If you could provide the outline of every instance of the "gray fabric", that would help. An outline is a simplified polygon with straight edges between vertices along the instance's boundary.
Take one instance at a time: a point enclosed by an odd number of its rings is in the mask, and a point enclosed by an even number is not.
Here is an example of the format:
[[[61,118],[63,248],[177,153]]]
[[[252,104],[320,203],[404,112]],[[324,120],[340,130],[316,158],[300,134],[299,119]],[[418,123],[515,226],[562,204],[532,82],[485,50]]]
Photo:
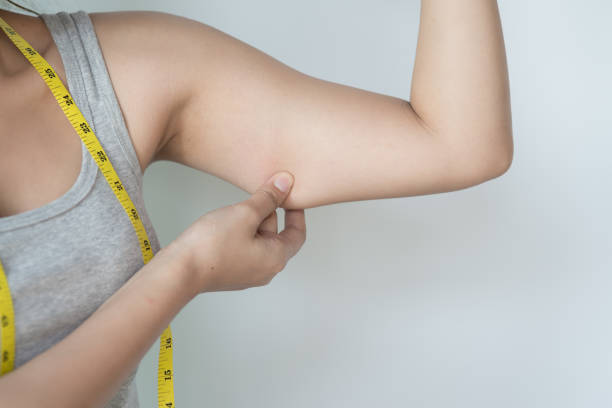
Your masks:
[[[0,218],[0,255],[12,294],[15,312],[16,340],[16,368],[60,341],[87,319],[96,309],[144,265],[137,237],[130,221],[90,154],[82,143],[82,161],[81,171],[74,185],[61,197],[39,208],[6,217]],[[66,71],[67,88],[99,140],[139,212],[155,253],[160,249],[158,238],[147,214],[142,197],[142,173],[110,80],[91,20],[85,11],[71,13],[43,14],[42,18],[49,29],[58,48]],[[134,371],[107,407],[139,407],[134,378]],[[153,381],[157,373],[150,373]]]

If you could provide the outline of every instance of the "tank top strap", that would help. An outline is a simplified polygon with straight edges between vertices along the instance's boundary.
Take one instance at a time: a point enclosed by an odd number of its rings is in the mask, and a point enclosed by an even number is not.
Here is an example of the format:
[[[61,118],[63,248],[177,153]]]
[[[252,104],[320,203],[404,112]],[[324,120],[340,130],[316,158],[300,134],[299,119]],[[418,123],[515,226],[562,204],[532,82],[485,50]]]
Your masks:
[[[143,178],[135,150],[122,114],[104,59],[93,24],[87,12],[80,10],[72,13],[63,11],[53,14],[41,14],[41,17],[47,26],[60,53],[66,73],[67,82],[66,86],[109,157],[123,184],[133,183],[136,190],[141,190]]]

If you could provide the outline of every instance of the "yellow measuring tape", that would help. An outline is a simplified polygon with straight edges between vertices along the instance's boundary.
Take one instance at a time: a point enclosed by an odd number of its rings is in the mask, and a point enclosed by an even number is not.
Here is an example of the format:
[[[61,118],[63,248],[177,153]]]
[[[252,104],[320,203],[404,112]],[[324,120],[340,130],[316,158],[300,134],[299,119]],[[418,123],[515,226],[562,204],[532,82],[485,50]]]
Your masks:
[[[4,20],[0,16],[0,26],[9,38],[30,62],[38,72],[50,89],[61,108],[95,161],[115,195],[123,207],[134,228],[139,241],[144,263],[148,263],[154,255],[146,232],[136,208],[130,198],[97,138],[68,91],[54,70],[40,54]],[[0,307],[1,375],[13,370],[15,355],[15,329],[14,314],[11,295],[6,276],[0,262]],[[175,408],[174,400],[172,358],[172,337],[169,325],[161,335],[158,368],[158,408]]]

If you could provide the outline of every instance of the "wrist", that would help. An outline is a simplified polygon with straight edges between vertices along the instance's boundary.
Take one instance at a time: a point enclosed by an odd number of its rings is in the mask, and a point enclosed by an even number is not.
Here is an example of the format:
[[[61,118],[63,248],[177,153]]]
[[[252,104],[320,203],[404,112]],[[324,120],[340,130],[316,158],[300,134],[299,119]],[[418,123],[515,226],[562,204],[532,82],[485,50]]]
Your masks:
[[[160,249],[160,251],[152,258],[165,263],[162,267],[167,277],[172,284],[173,289],[181,292],[187,303],[200,293],[198,284],[190,262],[184,251],[175,244],[171,243]]]

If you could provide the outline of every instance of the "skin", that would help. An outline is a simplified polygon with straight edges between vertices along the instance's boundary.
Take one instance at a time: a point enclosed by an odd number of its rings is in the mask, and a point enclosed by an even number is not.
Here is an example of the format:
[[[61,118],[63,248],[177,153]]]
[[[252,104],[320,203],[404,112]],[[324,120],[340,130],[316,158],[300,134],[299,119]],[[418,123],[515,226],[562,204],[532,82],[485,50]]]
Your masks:
[[[9,177],[2,177],[0,183],[0,191],[11,191],[11,194],[0,194],[0,216],[11,215],[42,206],[65,193],[74,184],[81,167],[81,141],[57,104],[50,90],[27,60],[2,31],[0,37],[0,87],[3,95],[13,95],[9,98],[0,98],[0,172]],[[0,10],[0,15],[34,46],[57,72],[62,81],[66,84],[65,71],[56,47],[50,38],[50,34],[37,18],[17,14]],[[57,163],[51,160],[56,157]],[[41,177],[42,173],[49,177]]]
[[[61,408],[102,407],[110,400],[178,312],[198,294],[213,291],[239,290],[268,284],[274,276],[284,268],[288,260],[298,252],[305,240],[306,234],[303,209],[286,211],[285,229],[278,234],[276,220],[270,224],[270,216],[286,198],[290,190],[283,192],[274,187],[273,176],[257,190],[248,200],[212,211],[202,216],[170,244],[164,247],[74,331],[47,350],[0,378],[0,392],[3,404],[16,408],[36,407]],[[115,346],[109,348],[109,338]]]
[[[330,82],[303,74],[241,41],[203,23],[173,15],[154,12],[124,12],[90,13],[108,69],[143,172],[156,160],[171,160],[215,175],[251,193],[276,171],[287,170],[295,176],[297,182],[282,208],[301,209],[340,202],[429,194],[466,188],[503,174],[512,162],[513,150],[509,91],[504,47],[496,1],[470,0],[462,2],[431,0],[422,2],[422,12],[410,101]],[[0,180],[0,188],[13,194],[0,198],[0,217],[35,208],[64,194],[76,179],[80,164],[79,141],[45,85],[5,35],[0,36],[0,86],[10,94],[27,92],[17,102],[6,98],[0,101],[0,123],[7,131],[0,135],[0,149],[8,159],[0,161],[2,174],[20,175]],[[40,51],[65,81],[62,62],[46,28],[38,18],[2,11],[2,15]],[[59,157],[65,165],[56,166],[49,158]],[[40,119],[35,124],[26,120],[33,115]]]
[[[164,248],[69,336],[0,379],[2,402],[13,407],[45,406],[56,407],[104,406],[176,314],[199,293],[221,290],[238,290],[267,284],[299,250],[306,237],[303,209],[336,202],[427,194],[469,187],[503,174],[511,164],[513,150],[506,60],[495,0],[423,0],[418,46],[410,102],[314,78],[301,73],[238,40],[204,24],[168,14],[148,12],[91,13],[103,54],[143,172],[155,160],[172,160],[213,174],[253,194],[245,201],[207,213]],[[43,81],[4,34],[0,33],[0,87],[4,94],[20,96],[0,99],[0,173],[0,188],[13,194],[0,196],[0,216],[11,215],[40,206],[64,194],[76,180],[80,166],[80,143]],[[38,18],[1,11],[0,15],[37,49],[66,83],[62,62],[46,28]],[[288,192],[279,192],[268,178],[279,170],[287,170],[295,182]],[[285,207],[285,230],[278,234],[275,208]],[[197,45],[187,51],[166,38],[185,38]],[[122,348],[105,348],[109,332]],[[59,166],[47,157],[58,157]]]

